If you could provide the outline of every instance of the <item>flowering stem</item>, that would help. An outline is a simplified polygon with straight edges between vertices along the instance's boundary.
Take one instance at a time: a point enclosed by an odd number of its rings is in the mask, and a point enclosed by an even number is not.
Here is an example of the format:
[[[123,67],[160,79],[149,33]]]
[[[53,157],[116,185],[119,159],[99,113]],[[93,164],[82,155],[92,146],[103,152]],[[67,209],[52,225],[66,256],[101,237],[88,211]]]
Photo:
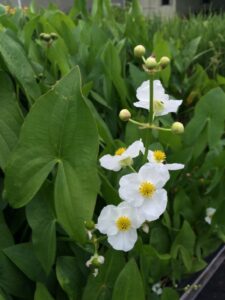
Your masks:
[[[149,113],[148,117],[149,129],[146,134],[145,148],[144,161],[145,163],[147,160],[148,152],[150,144],[151,132],[150,130],[153,122],[154,111],[153,110],[153,104],[154,96],[153,91],[154,93],[153,89],[154,77],[151,73],[149,81],[149,91],[150,95],[149,108]]]
[[[127,166],[132,170],[132,172],[136,173],[136,171],[131,165]]]

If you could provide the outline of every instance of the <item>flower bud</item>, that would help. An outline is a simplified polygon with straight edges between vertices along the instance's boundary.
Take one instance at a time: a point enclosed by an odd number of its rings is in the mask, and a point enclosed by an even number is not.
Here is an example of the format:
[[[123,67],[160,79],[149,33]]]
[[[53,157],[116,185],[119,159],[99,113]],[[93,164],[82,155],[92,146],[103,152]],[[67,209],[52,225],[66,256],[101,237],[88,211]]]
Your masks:
[[[58,34],[53,32],[50,34],[50,35],[52,39],[53,40],[57,40],[58,38]]]
[[[40,39],[46,42],[48,42],[52,39],[50,34],[45,33],[41,33],[39,37],[40,37]]]
[[[131,118],[131,114],[129,110],[125,109],[122,109],[119,114],[119,118],[123,121],[127,121]]]
[[[85,221],[84,224],[85,224],[85,228],[88,230],[93,230],[95,227],[95,223],[91,220],[87,221]]]
[[[164,56],[162,57],[161,58],[159,63],[162,68],[166,68],[169,64],[170,63],[170,59],[168,57]]]
[[[178,122],[174,122],[171,127],[172,132],[176,134],[182,134],[184,131],[184,127],[182,123]]]
[[[141,57],[145,55],[146,50],[144,46],[142,45],[137,45],[134,49],[134,56],[139,57]]]
[[[100,265],[104,264],[105,259],[104,256],[103,256],[96,254],[94,256],[90,256],[92,257],[86,262],[86,266],[88,267],[92,266],[94,267],[98,267],[96,268],[100,267]]]
[[[146,59],[145,64],[145,65],[147,68],[148,69],[152,69],[156,68],[158,64],[157,63],[156,59],[155,58],[150,56],[150,57]]]

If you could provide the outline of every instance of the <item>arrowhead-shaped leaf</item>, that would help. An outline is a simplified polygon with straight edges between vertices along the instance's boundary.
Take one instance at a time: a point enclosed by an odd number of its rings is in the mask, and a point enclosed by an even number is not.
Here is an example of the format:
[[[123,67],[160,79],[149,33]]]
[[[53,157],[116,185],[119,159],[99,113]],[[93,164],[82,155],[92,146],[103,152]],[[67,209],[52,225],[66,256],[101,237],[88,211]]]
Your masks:
[[[39,98],[33,106],[26,119],[22,128],[18,146],[11,159],[7,168],[5,185],[7,197],[11,205],[16,208],[26,205],[36,194],[49,174],[56,176],[55,187],[55,205],[57,217],[62,226],[70,236],[82,242],[85,237],[84,221],[92,218],[97,193],[99,184],[97,173],[96,162],[98,151],[98,134],[95,122],[92,115],[89,110],[81,93],[81,82],[79,68],[76,67],[60,81],[46,94]]]

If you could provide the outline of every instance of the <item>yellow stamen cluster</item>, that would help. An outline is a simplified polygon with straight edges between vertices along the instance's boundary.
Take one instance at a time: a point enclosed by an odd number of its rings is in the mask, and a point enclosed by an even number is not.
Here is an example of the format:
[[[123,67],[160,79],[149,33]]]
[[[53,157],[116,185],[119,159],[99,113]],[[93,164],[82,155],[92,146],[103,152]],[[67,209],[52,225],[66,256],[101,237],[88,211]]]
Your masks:
[[[139,187],[139,191],[142,196],[148,198],[149,198],[153,195],[156,190],[155,185],[148,181],[144,181],[146,182],[142,182]]]
[[[166,157],[166,155],[163,151],[159,150],[157,150],[153,152],[153,154],[154,158],[157,163],[161,163],[165,161]]]
[[[121,231],[128,231],[130,229],[131,225],[131,220],[126,216],[122,216],[118,218],[116,222],[116,225],[120,232]]]
[[[126,148],[122,147],[120,148],[119,149],[115,151],[115,155],[122,155],[126,150]]]

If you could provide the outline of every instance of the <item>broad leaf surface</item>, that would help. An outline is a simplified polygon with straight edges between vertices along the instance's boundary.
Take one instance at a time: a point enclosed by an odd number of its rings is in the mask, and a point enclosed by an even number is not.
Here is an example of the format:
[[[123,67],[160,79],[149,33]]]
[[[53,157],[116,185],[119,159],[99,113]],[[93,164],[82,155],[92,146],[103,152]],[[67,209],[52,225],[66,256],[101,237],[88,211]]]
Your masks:
[[[55,205],[57,218],[65,230],[74,238],[80,241],[84,241],[85,237],[84,221],[92,218],[98,187],[98,180],[96,164],[98,149],[98,135],[95,122],[89,110],[81,93],[81,82],[79,69],[76,67],[66,76],[60,81],[46,94],[39,98],[33,106],[26,119],[22,129],[19,144],[11,159],[6,172],[6,179],[5,184],[7,196],[11,205],[16,208],[26,205],[36,194],[49,174],[53,171],[52,176],[56,173],[55,190]]]

